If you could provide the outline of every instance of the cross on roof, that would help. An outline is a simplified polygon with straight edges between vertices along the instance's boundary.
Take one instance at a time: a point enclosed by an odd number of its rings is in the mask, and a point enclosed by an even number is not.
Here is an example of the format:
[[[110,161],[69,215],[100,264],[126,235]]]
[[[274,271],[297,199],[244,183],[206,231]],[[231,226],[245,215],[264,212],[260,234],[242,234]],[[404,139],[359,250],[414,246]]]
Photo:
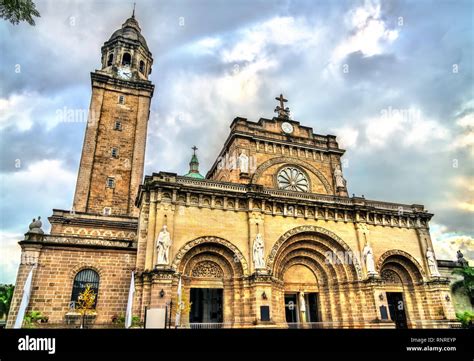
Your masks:
[[[276,101],[277,99],[280,103],[280,107],[283,108],[284,108],[284,103],[288,101],[288,100],[284,98],[282,94],[280,94],[280,96],[275,98]]]
[[[191,149],[193,150],[195,156],[196,153],[196,150],[198,150],[198,148],[194,145]]]
[[[288,100],[284,98],[282,94],[279,95],[281,96],[274,98],[279,101],[280,104],[275,108],[274,112],[277,112],[279,118],[289,119],[289,117],[290,111],[288,107],[285,108],[284,103],[287,102],[288,102]]]

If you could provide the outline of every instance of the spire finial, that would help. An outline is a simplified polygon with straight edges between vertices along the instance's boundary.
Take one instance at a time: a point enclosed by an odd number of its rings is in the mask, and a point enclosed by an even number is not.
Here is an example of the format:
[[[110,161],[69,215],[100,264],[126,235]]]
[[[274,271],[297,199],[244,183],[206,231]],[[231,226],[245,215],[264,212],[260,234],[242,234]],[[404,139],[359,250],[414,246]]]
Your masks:
[[[199,162],[195,151],[199,149],[194,145],[194,146],[190,148],[193,150],[193,154],[190,161],[189,166],[190,166],[189,171],[185,176],[190,177],[201,179],[205,179],[204,178],[199,172]]]
[[[135,15],[135,8],[136,4],[134,1],[132,16],[133,19]]]

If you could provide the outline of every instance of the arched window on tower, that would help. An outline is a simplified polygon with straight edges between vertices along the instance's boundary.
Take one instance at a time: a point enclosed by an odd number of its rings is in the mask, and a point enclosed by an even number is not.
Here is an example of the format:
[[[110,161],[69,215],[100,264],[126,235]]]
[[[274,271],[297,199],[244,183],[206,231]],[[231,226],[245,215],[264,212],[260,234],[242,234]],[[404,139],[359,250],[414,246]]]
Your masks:
[[[99,284],[99,274],[92,269],[84,269],[77,273],[74,279],[72,292],[71,299],[71,303],[74,302],[77,304],[79,295],[86,289],[87,285],[90,285],[93,291],[96,296],[93,307],[95,308],[97,303],[97,299]]]
[[[139,66],[139,70],[143,75],[145,72],[145,65],[144,61],[140,60]]]
[[[111,53],[108,55],[107,66],[111,66],[113,63],[113,53]]]
[[[122,65],[131,65],[131,57],[130,53],[124,53],[122,59]]]

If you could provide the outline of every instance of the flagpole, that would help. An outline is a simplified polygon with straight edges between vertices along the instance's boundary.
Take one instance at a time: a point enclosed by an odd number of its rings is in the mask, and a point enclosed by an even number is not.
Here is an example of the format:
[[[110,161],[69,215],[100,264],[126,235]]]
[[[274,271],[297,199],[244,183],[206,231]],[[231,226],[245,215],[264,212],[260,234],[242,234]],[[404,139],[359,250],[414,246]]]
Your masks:
[[[133,310],[133,300],[135,291],[134,276],[134,272],[132,271],[130,286],[128,298],[126,314],[125,321],[125,328],[130,328],[132,324],[132,320],[133,316],[132,314]]]
[[[26,310],[29,304],[31,293],[32,279],[33,271],[35,267],[35,265],[34,264],[29,273],[24,285],[22,298],[16,319],[13,328],[17,329],[22,328],[24,318]]]
[[[181,274],[180,276],[178,286],[178,300],[176,317],[175,326],[176,328],[180,326],[181,320],[181,314],[182,304],[181,306],[182,300],[182,285]]]

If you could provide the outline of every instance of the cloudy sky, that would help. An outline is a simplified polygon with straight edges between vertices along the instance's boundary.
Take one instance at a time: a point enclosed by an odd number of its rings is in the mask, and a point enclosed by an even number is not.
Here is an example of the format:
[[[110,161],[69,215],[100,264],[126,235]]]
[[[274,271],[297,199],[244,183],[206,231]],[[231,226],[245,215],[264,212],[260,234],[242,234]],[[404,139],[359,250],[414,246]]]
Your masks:
[[[163,170],[182,174],[187,171],[192,145],[198,145],[202,174],[206,173],[219,151],[233,117],[240,116],[255,121],[262,117],[271,118],[276,104],[274,97],[282,93],[288,98],[293,119],[312,127],[316,133],[337,135],[340,143],[347,151],[344,171],[350,193],[387,201],[423,204],[434,214],[431,228],[438,258],[453,258],[458,248],[464,249],[469,259],[474,259],[474,182],[473,3],[469,1],[274,1],[178,0],[137,1],[136,15],[154,58],[152,80],[156,87],[150,116],[145,173]],[[57,114],[66,109],[80,114],[88,109],[90,98],[90,72],[99,67],[101,46],[131,13],[133,1],[55,1],[35,0],[41,15],[34,27],[24,24],[14,26],[0,19],[1,58],[0,63],[1,195],[0,208],[0,282],[14,282],[20,255],[18,243],[33,217],[48,218],[52,208],[71,209],[85,126],[82,117],[66,123]]]

